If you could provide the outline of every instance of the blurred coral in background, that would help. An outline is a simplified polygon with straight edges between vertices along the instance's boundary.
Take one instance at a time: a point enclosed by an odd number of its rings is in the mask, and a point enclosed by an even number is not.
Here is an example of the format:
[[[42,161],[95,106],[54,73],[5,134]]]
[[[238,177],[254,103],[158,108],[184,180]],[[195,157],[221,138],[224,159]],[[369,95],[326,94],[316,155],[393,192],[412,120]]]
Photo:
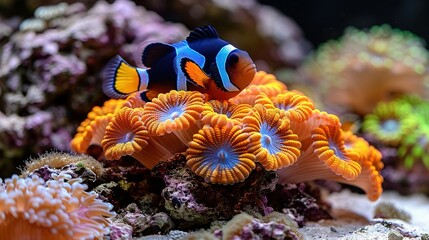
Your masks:
[[[409,32],[391,28],[387,25],[373,27],[367,31],[349,28],[340,39],[328,41],[318,48],[314,54],[300,67],[300,72],[310,85],[319,88],[315,96],[327,108],[334,109],[343,113],[352,112],[361,115],[370,113],[378,102],[392,100],[403,95],[412,94],[417,94],[423,97],[428,97],[429,91],[428,58],[429,54],[425,48],[423,40]]]

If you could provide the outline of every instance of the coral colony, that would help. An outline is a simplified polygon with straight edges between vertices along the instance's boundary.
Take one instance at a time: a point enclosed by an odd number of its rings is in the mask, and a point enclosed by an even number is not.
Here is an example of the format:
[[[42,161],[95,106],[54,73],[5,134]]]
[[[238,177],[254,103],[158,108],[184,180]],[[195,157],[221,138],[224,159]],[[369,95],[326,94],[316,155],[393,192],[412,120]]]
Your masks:
[[[49,152],[27,161],[18,174],[0,181],[0,239],[102,239],[108,237],[112,240],[163,234],[172,239],[304,239],[298,229],[308,222],[331,218],[330,207],[321,196],[320,185],[335,182],[352,186],[352,190],[363,192],[371,202],[379,199],[385,179],[381,174],[382,170],[394,171],[397,164],[409,171],[418,169],[427,173],[429,158],[425,153],[429,148],[429,103],[425,101],[428,57],[421,41],[413,35],[385,26],[374,27],[368,31],[348,30],[340,40],[326,43],[297,71],[296,76],[319,86],[321,95],[312,98],[278,80],[274,74],[256,70],[250,57],[244,62],[249,84],[242,87],[242,75],[232,76],[233,68],[219,68],[219,61],[229,61],[229,55],[235,48],[227,42],[216,40],[218,49],[199,54],[215,62],[217,68],[200,66],[192,58],[198,55],[194,53],[169,71],[178,71],[178,65],[194,86],[185,90],[178,88],[160,89],[141,89],[139,84],[128,92],[130,85],[121,85],[122,77],[137,76],[145,71],[138,72],[121,60],[110,76],[110,93],[122,91],[123,98],[103,100],[100,96],[91,96],[94,84],[101,88],[97,76],[106,62],[118,51],[126,59],[132,59],[141,43],[154,36],[163,44],[152,45],[145,53],[158,58],[173,48],[166,43],[180,41],[186,37],[185,28],[179,25],[164,23],[160,17],[128,1],[120,0],[110,4],[98,2],[89,11],[80,3],[37,8],[34,18],[23,21],[17,31],[2,48],[0,78],[9,80],[0,86],[2,93],[0,119],[0,137],[11,140],[0,145],[0,152],[15,160],[23,154],[16,149],[39,152],[50,146],[63,150],[71,149],[74,153]],[[69,127],[62,128],[87,101],[92,107],[71,138]],[[328,113],[329,108],[339,113],[353,113],[363,120],[358,133],[341,122],[343,115]],[[187,44],[205,37],[218,37],[213,27],[203,27],[189,35]],[[401,215],[405,220],[410,218],[389,205],[380,205],[376,214],[380,217]],[[176,76],[171,81],[181,80],[182,75],[162,75],[163,64],[173,64],[162,60],[156,63],[160,76]],[[177,54],[185,54],[179,48],[185,46],[180,42],[174,46]],[[54,99],[67,99],[54,106],[47,104]],[[32,136],[43,136],[43,141],[31,142]],[[155,58],[142,60],[154,64]],[[148,99],[148,90],[156,93]],[[234,64],[243,62],[231,57]],[[150,79],[146,78],[146,86],[151,86]],[[196,92],[197,86],[206,90]],[[119,69],[127,74],[117,74]],[[412,92],[420,96],[407,95]]]

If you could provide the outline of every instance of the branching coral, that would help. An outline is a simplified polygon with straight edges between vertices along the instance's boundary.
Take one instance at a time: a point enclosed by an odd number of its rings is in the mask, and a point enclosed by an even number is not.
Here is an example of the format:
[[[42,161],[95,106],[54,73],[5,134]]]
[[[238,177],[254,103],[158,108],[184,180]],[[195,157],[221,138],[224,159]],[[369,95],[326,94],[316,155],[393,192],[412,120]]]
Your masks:
[[[111,212],[112,206],[99,200],[94,192],[85,192],[86,186],[81,183],[81,179],[72,178],[68,175],[64,174],[54,175],[52,180],[45,181],[36,176],[29,178],[20,178],[15,175],[9,179],[5,179],[0,192],[0,237],[3,239],[102,239],[104,235],[110,232],[108,228],[111,222],[110,218],[115,214]]]
[[[243,131],[249,133],[251,142],[249,145],[249,151],[256,153],[256,161],[260,162],[267,170],[276,170],[291,165],[296,161],[300,154],[301,143],[298,140],[298,136],[291,131],[289,118],[284,117],[280,117],[280,113],[278,109],[267,109],[262,105],[258,104],[254,106],[251,116],[244,117],[243,122]]]
[[[302,71],[319,90],[322,99],[326,99],[325,104],[331,107],[341,107],[362,115],[370,113],[379,101],[390,101],[399,96],[413,93],[422,96],[428,96],[427,83],[429,79],[427,74],[428,58],[428,53],[424,46],[424,42],[409,32],[393,29],[386,25],[373,27],[366,32],[351,28],[346,31],[342,38],[336,41],[331,41],[324,44],[310,60],[303,66]]]
[[[214,183],[231,184],[238,182],[244,181],[255,167],[255,156],[252,152],[248,151],[248,146],[250,142],[248,134],[243,132],[240,127],[228,124],[221,128],[217,126],[213,127],[205,126],[195,135],[186,152],[187,165],[198,175],[210,182]]]

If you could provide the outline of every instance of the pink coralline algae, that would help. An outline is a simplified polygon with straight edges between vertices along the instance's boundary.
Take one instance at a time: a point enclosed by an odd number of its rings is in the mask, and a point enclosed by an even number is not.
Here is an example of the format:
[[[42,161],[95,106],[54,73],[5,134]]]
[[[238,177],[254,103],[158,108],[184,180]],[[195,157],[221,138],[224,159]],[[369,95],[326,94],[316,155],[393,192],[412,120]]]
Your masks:
[[[102,89],[97,87],[101,81],[99,73],[107,60],[119,53],[130,62],[136,59],[135,53],[142,43],[150,39],[165,42],[177,41],[185,36],[186,28],[180,24],[167,23],[159,16],[128,0],[120,0],[110,4],[100,0],[88,10],[82,3],[62,4],[41,7],[36,10],[33,18],[22,21],[19,28],[8,27],[9,37],[2,36],[0,59],[0,81],[5,84],[0,84],[0,137],[5,140],[0,143],[0,155],[4,161],[11,159],[14,163],[2,171],[11,172],[12,167],[27,156],[54,148],[68,151],[73,129],[91,107],[88,103],[103,101]]]

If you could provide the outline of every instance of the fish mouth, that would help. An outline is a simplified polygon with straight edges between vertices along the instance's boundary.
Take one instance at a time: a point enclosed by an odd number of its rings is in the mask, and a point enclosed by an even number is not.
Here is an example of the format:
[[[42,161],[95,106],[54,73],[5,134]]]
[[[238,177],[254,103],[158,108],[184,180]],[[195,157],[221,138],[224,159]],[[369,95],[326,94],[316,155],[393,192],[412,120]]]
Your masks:
[[[243,75],[247,74],[251,71],[256,72],[256,65],[253,63],[249,63],[249,64],[243,67],[241,72]]]

